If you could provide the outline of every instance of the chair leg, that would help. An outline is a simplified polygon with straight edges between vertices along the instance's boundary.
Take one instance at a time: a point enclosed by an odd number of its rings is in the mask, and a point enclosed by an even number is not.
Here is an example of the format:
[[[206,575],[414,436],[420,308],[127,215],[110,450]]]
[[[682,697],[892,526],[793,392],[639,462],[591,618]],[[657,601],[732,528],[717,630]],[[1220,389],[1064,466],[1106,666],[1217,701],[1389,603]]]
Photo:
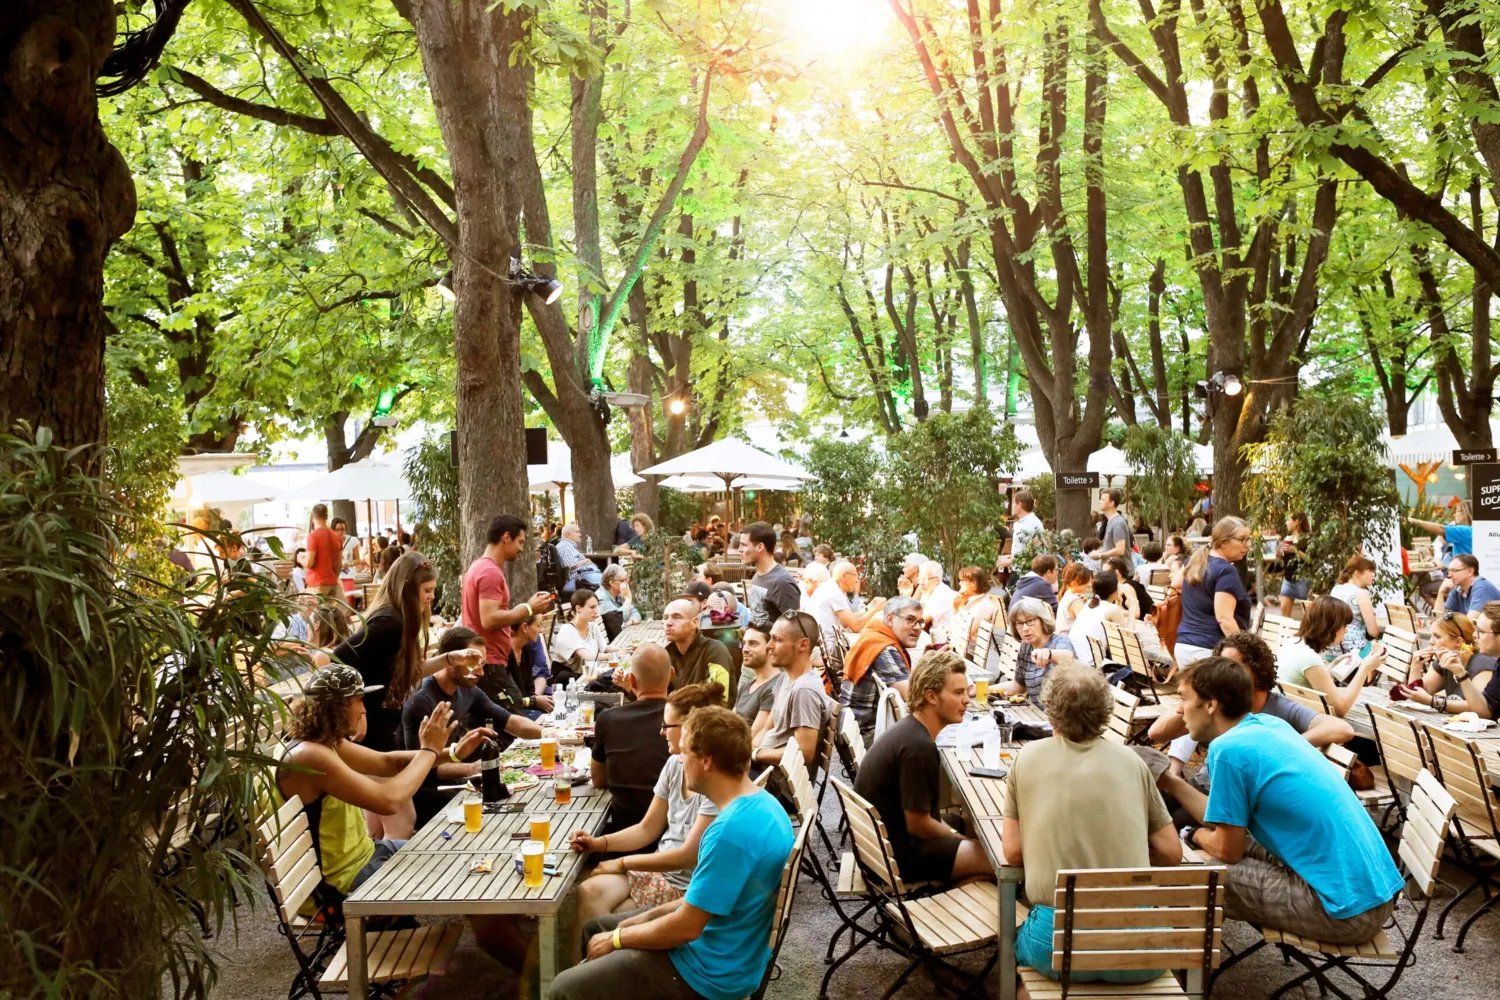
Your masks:
[[[1434,940],[1442,940],[1445,922],[1450,913],[1465,897],[1481,886],[1482,879],[1476,877],[1475,881],[1468,887],[1458,892],[1442,910],[1436,923],[1433,935]]]
[[[851,946],[850,950],[833,962],[826,971],[819,992],[819,1000],[827,1000],[829,984],[834,973],[866,945],[875,940],[879,931],[871,931],[850,922],[848,926],[851,938]],[[860,936],[862,940],[855,941]]]
[[[881,1000],[889,1000],[905,983],[921,962],[921,957],[914,957],[909,962],[906,968],[898,978],[881,996]]]
[[[1488,913],[1496,913],[1495,907],[1500,901],[1500,894],[1490,894],[1486,886],[1487,900],[1470,915],[1461,926],[1452,950],[1458,953],[1462,953],[1465,938],[1469,930],[1478,918]]]

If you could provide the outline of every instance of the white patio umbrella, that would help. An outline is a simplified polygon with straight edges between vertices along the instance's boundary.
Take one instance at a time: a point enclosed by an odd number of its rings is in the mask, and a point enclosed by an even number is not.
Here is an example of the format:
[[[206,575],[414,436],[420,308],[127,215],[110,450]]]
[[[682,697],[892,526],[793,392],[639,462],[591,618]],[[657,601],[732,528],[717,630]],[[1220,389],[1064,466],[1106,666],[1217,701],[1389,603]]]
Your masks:
[[[276,498],[283,501],[328,500],[338,499],[365,500],[367,507],[367,525],[374,526],[372,504],[376,501],[395,501],[397,529],[400,530],[400,504],[403,500],[410,501],[413,493],[405,478],[402,464],[391,456],[382,456],[346,466],[279,494]]]
[[[225,471],[187,477],[184,495],[190,505],[207,504],[234,504],[251,505],[270,501],[275,497],[276,491],[264,483]]]
[[[1023,453],[1020,457],[1017,469],[1012,476],[1015,481],[1026,481],[1041,475],[1051,474],[1052,469],[1042,449],[1034,448]]]
[[[815,478],[801,468],[736,439],[723,439],[699,449],[640,471],[642,475],[715,477],[722,481],[724,491],[729,492],[744,489],[747,482],[785,481],[789,484],[786,488],[796,488],[795,484]]]
[[[724,484],[721,480],[711,477],[678,475],[659,480],[658,485],[690,493],[718,493],[724,491]],[[801,487],[801,481],[785,480],[765,480],[749,478],[743,478],[735,481],[732,490],[766,491],[771,490],[795,490]]]
[[[563,442],[548,441],[548,463],[527,466],[529,494],[559,491],[560,515],[565,522],[565,496],[567,488],[573,481],[570,448]],[[627,452],[611,457],[611,477],[616,489],[632,486],[645,481],[632,471],[631,457]]]
[[[1123,451],[1113,445],[1109,445],[1089,455],[1086,465],[1086,471],[1097,473],[1112,479],[1117,476],[1129,476],[1134,472]]]
[[[1214,451],[1211,445],[1193,443],[1194,469],[1201,474],[1212,474],[1214,465]]]

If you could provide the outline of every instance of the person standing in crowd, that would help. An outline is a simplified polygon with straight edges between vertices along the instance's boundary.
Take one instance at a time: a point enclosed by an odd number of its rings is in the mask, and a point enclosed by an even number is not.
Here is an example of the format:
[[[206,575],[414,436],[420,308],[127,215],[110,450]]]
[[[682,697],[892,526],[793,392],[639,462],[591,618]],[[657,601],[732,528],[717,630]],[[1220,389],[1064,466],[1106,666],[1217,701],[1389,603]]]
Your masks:
[[[1101,561],[1113,556],[1127,556],[1131,553],[1133,539],[1129,522],[1120,510],[1120,506],[1123,501],[1123,491],[1111,488],[1102,491],[1100,497],[1101,511],[1105,519],[1101,538],[1102,548],[1100,555]]]
[[[312,529],[307,538],[306,589],[323,598],[336,598],[344,601],[344,594],[339,580],[342,569],[342,544],[336,533],[328,526],[328,507],[320,503],[313,506],[311,513]]]
[[[640,612],[634,605],[626,569],[618,564],[611,564],[603,570],[601,587],[596,593],[599,603],[600,618],[609,641],[613,642],[626,625],[641,622]]]
[[[1358,652],[1345,652],[1331,660],[1327,658],[1345,647],[1343,639],[1354,615],[1346,602],[1330,596],[1317,599],[1310,604],[1300,624],[1296,641],[1283,645],[1278,653],[1278,678],[1283,681],[1320,691],[1333,714],[1341,718],[1347,717],[1356,704],[1361,691],[1384,661],[1384,651],[1378,648],[1360,662],[1347,686],[1341,686],[1334,680],[1334,673],[1345,661],[1362,657]]]
[[[1447,611],[1464,614],[1474,617],[1485,604],[1500,599],[1500,590],[1487,578],[1480,576],[1480,563],[1472,554],[1460,554],[1453,557],[1449,564],[1447,577],[1439,591],[1437,603]]]
[[[716,682],[681,687],[667,698],[662,725],[670,753],[654,787],[652,802],[640,823],[610,835],[592,836],[583,830],[574,831],[569,842],[574,851],[625,854],[600,863],[589,877],[578,885],[578,920],[581,925],[609,913],[635,912],[683,897],[690,883],[702,835],[720,811],[711,801],[687,788],[681,760],[681,733],[686,719],[697,709],[724,704],[724,690]],[[656,845],[650,853],[630,853]]]
[[[725,708],[696,708],[683,725],[681,759],[688,788],[711,801],[720,814],[701,836],[696,867],[684,897],[643,912],[602,917],[585,926],[587,961],[561,973],[552,986],[551,1000],[616,1000],[623,986],[653,1000],[739,1000],[756,992],[772,957],[768,943],[782,874],[793,846],[793,834],[784,806],[749,780],[749,732],[743,720]]]
[[[784,567],[777,564],[772,554],[778,539],[771,526],[761,520],[746,526],[741,534],[743,561],[757,570],[747,586],[747,599],[751,620],[769,627],[787,611],[800,609],[801,593],[796,583]]]
[[[1376,576],[1376,566],[1372,559],[1357,554],[1349,560],[1339,575],[1337,584],[1330,592],[1330,596],[1349,605],[1352,612],[1352,620],[1346,631],[1343,646],[1343,651],[1364,655],[1371,642],[1382,634],[1383,628],[1376,614],[1370,590]]]
[[[777,667],[784,671],[785,679],[773,702],[771,721],[752,755],[752,764],[767,766],[779,763],[789,748],[800,749],[810,774],[815,772],[821,727],[829,720],[828,701],[821,677],[811,667],[811,651],[817,640],[817,624],[811,615],[804,612],[789,612],[776,619],[771,629],[770,654]]]
[[[1091,591],[1094,573],[1084,562],[1069,563],[1062,573],[1060,593],[1058,597],[1056,618],[1057,632],[1066,635],[1070,633],[1077,614],[1088,603],[1084,593]]]
[[[1011,528],[1012,554],[1020,554],[1035,536],[1045,530],[1042,520],[1035,512],[1035,497],[1028,491],[1023,489],[1015,492],[1012,497],[1011,512],[1013,523]],[[1007,567],[1011,564],[1011,556],[1004,556],[1001,563]]]
[[[1310,523],[1305,513],[1298,511],[1291,513],[1286,522],[1286,532],[1277,549],[1284,579],[1279,593],[1281,614],[1285,617],[1292,617],[1295,601],[1308,599],[1309,581],[1301,578],[1303,565],[1307,557],[1304,547],[1311,532]]]
[[[584,538],[581,527],[577,522],[570,522],[562,528],[561,536],[555,544],[563,566],[570,573],[569,590],[581,587],[596,588],[600,585],[602,578],[601,572],[594,562],[583,552]]]
[[[1055,612],[1058,606],[1057,588],[1060,565],[1056,556],[1045,554],[1034,557],[1030,565],[1030,571],[1021,577],[1016,583],[1012,593],[1012,602],[1025,598],[1035,598],[1043,601]]]
[[[634,699],[598,712],[591,765],[592,787],[611,790],[612,799],[604,830],[608,834],[640,823],[650,806],[654,787],[670,754],[663,732],[665,707],[673,672],[665,649],[653,643],[645,643],[635,651],[623,687]]]
[[[330,527],[338,537],[341,549],[341,574],[352,575],[353,570],[368,569],[368,562],[364,559],[358,536],[350,533],[347,522],[343,517],[335,517],[330,524]]]
[[[527,528],[525,522],[513,515],[499,515],[487,527],[485,551],[468,566],[461,585],[461,623],[485,639],[485,672],[496,679],[509,670],[513,651],[513,628],[517,623],[550,610],[554,599],[551,593],[537,591],[525,604],[512,608],[509,585],[504,569],[524,550]],[[550,712],[552,706],[551,699],[538,699],[538,707]],[[529,682],[517,695],[523,699],[532,696]]]
[[[406,698],[426,676],[454,663],[474,668],[484,663],[484,653],[472,648],[426,657],[428,623],[437,574],[423,553],[412,551],[399,558],[378,589],[362,628],[332,650],[332,659],[357,669],[367,684],[379,688],[364,695],[369,729],[364,745],[377,752],[390,752],[401,746],[401,708]],[[415,828],[415,813],[409,800],[398,813],[382,815],[367,812],[366,819],[372,837],[409,837]]]
[[[870,621],[860,633],[845,656],[844,673],[839,696],[841,703],[853,711],[856,722],[867,742],[872,738],[877,716],[879,689],[876,678],[905,698],[911,666],[909,650],[915,648],[921,633],[921,607],[913,598],[894,598],[884,605],[881,617]]]
[[[944,727],[962,722],[969,702],[965,661],[950,650],[927,650],[912,671],[906,698],[911,713],[885,730],[868,751],[855,779],[855,791],[874,806],[884,825],[903,879],[909,882],[936,882],[944,884],[977,876],[993,877],[994,870],[977,841],[964,836],[942,819],[939,809],[941,760],[935,738]]]
[[[769,726],[776,693],[784,682],[784,675],[771,660],[769,654],[770,630],[750,623],[745,627],[742,638],[743,661],[734,709],[751,727],[752,745],[757,744],[760,737]]]
[[[403,745],[411,751],[420,747],[420,724],[441,702],[450,706],[458,737],[479,729],[489,739],[508,744],[511,738],[537,739],[542,735],[541,727],[523,715],[510,713],[491,699],[477,686],[485,671],[484,663],[473,666],[454,661],[428,677],[407,698],[402,708]],[[452,794],[437,791],[437,783],[461,781],[480,775],[479,762],[468,761],[453,747],[431,773],[414,799],[418,824],[424,824],[445,807]],[[482,652],[486,641],[476,633],[462,626],[456,626],[444,634],[437,651],[443,655],[470,649]]]
[[[1448,714],[1479,710],[1463,696],[1462,682],[1468,680],[1475,690],[1482,692],[1488,685],[1496,668],[1496,658],[1475,651],[1476,623],[1464,614],[1446,612],[1431,625],[1431,647],[1417,651],[1413,658],[1410,680],[1391,691],[1391,700],[1411,700]]]
[[[1025,745],[1010,768],[1002,810],[1002,848],[1006,864],[1025,868],[1025,891],[1032,908],[1015,935],[1016,960],[1055,980],[1061,976],[1052,964],[1055,914],[1051,904],[1059,871],[1074,869],[1111,869],[1178,866],[1183,854],[1171,816],[1146,764],[1132,749],[1103,739],[1113,716],[1114,700],[1102,674],[1075,664],[1055,668],[1045,685],[1044,700],[1054,736]],[[1071,971],[1072,982],[1140,983],[1158,977],[1160,970]]]
[[[1157,786],[1176,799],[1201,826],[1186,828],[1183,840],[1229,866],[1225,898],[1225,916],[1287,931],[1310,940],[1350,946],[1371,941],[1387,922],[1404,882],[1376,825],[1338,770],[1287,723],[1266,713],[1251,713],[1254,691],[1250,675],[1240,664],[1222,657],[1209,657],[1194,664],[1182,677],[1180,710],[1192,738],[1209,746],[1206,767],[1213,779],[1208,795],[1169,771],[1161,776]]]
[[[730,684],[730,676],[734,669],[730,653],[722,642],[702,634],[699,627],[699,616],[694,601],[682,598],[670,602],[663,611],[668,654],[673,670],[672,689],[708,683],[717,683],[731,704],[736,686]]]
[[[294,551],[293,566],[290,573],[293,592],[300,593],[306,590],[306,573],[307,551],[305,547],[299,547]]]
[[[1012,681],[1002,682],[1001,688],[1010,694],[1025,694],[1032,705],[1040,707],[1042,689],[1051,669],[1057,665],[1076,662],[1078,655],[1068,635],[1057,632],[1052,609],[1044,602],[1035,598],[1022,598],[1012,603],[1009,616],[1012,635],[1020,642]]]
[[[1285,721],[1314,748],[1347,743],[1357,735],[1351,724],[1341,718],[1316,712],[1283,696],[1274,689],[1278,679],[1276,657],[1268,644],[1253,632],[1242,631],[1223,638],[1212,654],[1238,662],[1250,672],[1254,688],[1251,711],[1267,713]],[[1197,750],[1198,743],[1187,735],[1186,722],[1179,713],[1160,716],[1151,726],[1148,734],[1152,743],[1170,743],[1171,769],[1179,775]]]
[[[1449,558],[1460,555],[1473,555],[1473,536],[1472,521],[1468,501],[1458,503],[1454,511],[1452,523],[1446,524],[1423,520],[1408,516],[1407,521],[1414,526],[1443,539]]]
[[[1243,560],[1248,552],[1251,535],[1248,525],[1239,518],[1227,516],[1214,523],[1209,545],[1197,550],[1190,559],[1184,572],[1181,597],[1182,617],[1177,634],[1175,657],[1179,667],[1185,667],[1209,655],[1222,637],[1250,627],[1251,602],[1235,565]]]

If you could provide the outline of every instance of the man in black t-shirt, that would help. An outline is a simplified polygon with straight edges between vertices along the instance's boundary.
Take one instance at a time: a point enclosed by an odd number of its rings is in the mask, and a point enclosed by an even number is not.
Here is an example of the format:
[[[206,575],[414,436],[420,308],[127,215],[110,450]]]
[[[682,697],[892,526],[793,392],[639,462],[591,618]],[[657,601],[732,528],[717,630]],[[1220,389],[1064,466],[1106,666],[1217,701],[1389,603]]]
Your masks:
[[[742,555],[745,563],[754,566],[756,573],[747,585],[747,604],[752,622],[762,625],[767,629],[788,610],[800,610],[801,591],[786,569],[775,561],[773,553],[777,540],[775,531],[768,523],[757,521],[746,526],[742,533]]]
[[[402,729],[405,748],[414,749],[420,746],[419,732],[422,721],[443,701],[450,705],[457,735],[482,727],[503,747],[516,737],[534,739],[542,736],[539,725],[522,714],[513,714],[497,704],[477,686],[486,667],[481,660],[478,666],[450,665],[425,679],[407,698],[402,707]],[[449,793],[437,793],[437,785],[462,781],[479,774],[479,761],[463,761],[450,754],[450,758],[433,768],[415,798],[419,825],[431,818],[448,801]],[[465,649],[485,649],[485,639],[466,627],[456,626],[444,635],[439,647],[439,654]]]
[[[670,755],[662,728],[664,711],[673,671],[665,649],[652,643],[645,643],[635,652],[623,685],[636,699],[601,711],[597,716],[591,763],[591,780],[594,787],[612,791],[612,801],[603,833],[614,832],[639,823],[652,803],[656,783]],[[616,684],[622,683],[617,673]]]
[[[886,730],[873,744],[859,768],[854,790],[875,806],[886,829],[902,878],[909,882],[929,881],[945,883],[979,875],[993,876],[993,869],[976,840],[964,837],[941,820],[938,807],[941,762],[935,738],[943,727],[961,722],[968,702],[965,662],[951,651],[929,651],[919,660],[908,681],[908,701],[912,713]]]

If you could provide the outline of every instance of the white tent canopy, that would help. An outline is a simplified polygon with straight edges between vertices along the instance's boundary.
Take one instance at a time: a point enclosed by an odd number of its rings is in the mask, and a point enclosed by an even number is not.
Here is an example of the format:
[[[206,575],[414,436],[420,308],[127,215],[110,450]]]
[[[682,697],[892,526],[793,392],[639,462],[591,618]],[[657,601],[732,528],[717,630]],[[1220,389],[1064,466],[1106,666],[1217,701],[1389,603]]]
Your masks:
[[[285,501],[346,499],[365,501],[410,501],[412,493],[400,463],[393,458],[382,456],[350,465],[279,494],[276,499]]]
[[[527,466],[529,493],[550,492],[574,483],[570,450],[564,442],[548,441],[548,463]],[[632,471],[631,456],[627,453],[614,456],[611,460],[611,472],[614,485],[617,489],[631,486],[644,481]]]
[[[180,477],[192,477],[254,464],[258,461],[256,455],[244,453],[203,453],[190,455],[181,455],[176,458]]]
[[[209,504],[217,506],[223,504],[253,504],[267,502],[274,498],[276,491],[261,482],[225,471],[196,475],[187,478],[187,487],[184,494],[190,504]]]
[[[1388,431],[1383,434],[1383,440],[1389,449],[1392,465],[1403,464],[1413,465],[1421,462],[1432,461],[1451,462],[1453,452],[1460,447],[1450,429],[1444,424],[1411,430],[1400,438],[1392,438]],[[1492,440],[1500,441],[1500,418],[1491,418],[1490,423]]]
[[[1051,466],[1041,448],[1034,448],[1025,452],[1020,456],[1017,468],[1013,474],[1013,481],[1026,481],[1041,475],[1049,475],[1052,471]]]
[[[799,467],[735,439],[722,439],[702,448],[643,470],[642,475],[716,477],[730,488],[740,488],[739,480],[783,480],[795,482],[814,478]]]
[[[1133,470],[1123,451],[1113,445],[1109,445],[1089,455],[1086,465],[1086,471],[1110,477],[1131,475]]]

